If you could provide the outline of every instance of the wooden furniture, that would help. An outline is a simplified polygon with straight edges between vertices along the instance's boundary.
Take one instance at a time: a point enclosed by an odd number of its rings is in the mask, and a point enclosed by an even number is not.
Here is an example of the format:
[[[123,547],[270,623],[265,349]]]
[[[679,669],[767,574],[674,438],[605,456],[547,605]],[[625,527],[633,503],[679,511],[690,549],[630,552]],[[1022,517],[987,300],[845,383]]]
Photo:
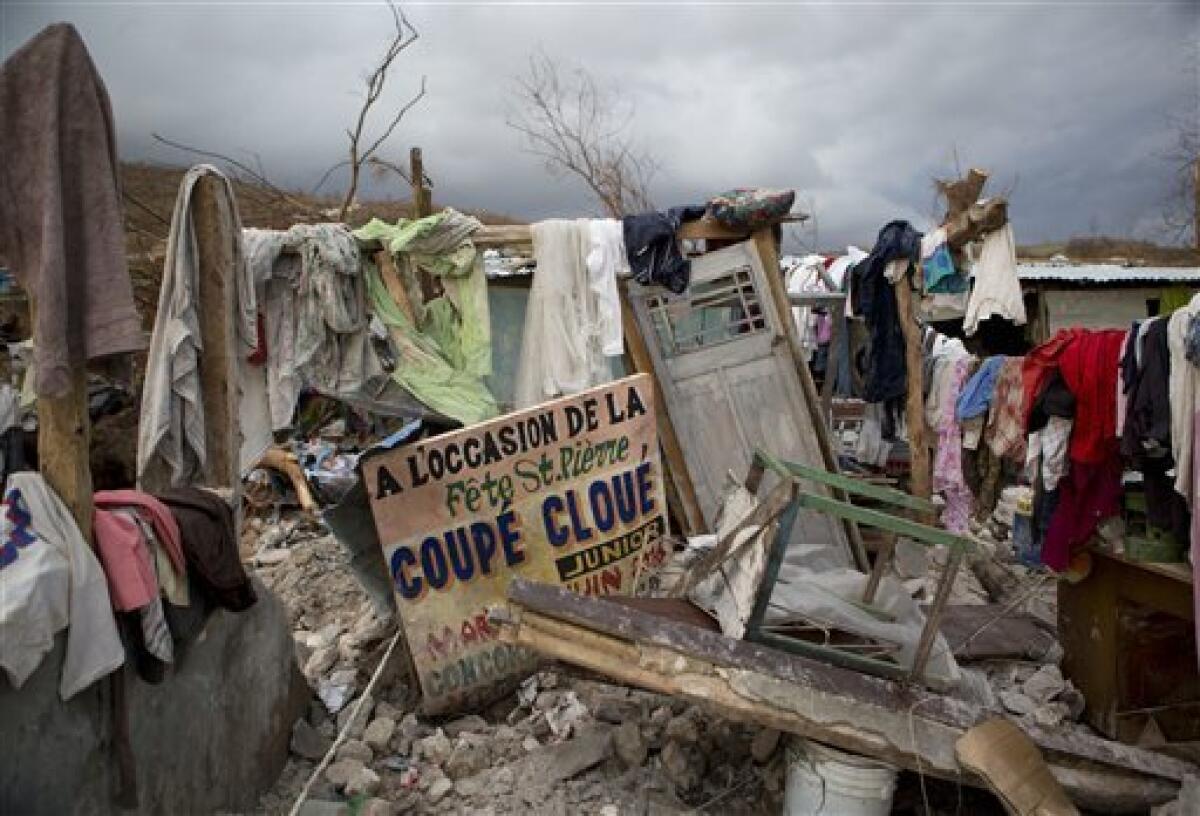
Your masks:
[[[1166,743],[1200,740],[1200,678],[1197,671],[1192,574],[1188,564],[1138,562],[1094,547],[1090,552],[1091,572],[1077,584],[1060,582],[1058,592],[1059,635],[1065,653],[1062,669],[1087,700],[1086,717],[1090,724],[1109,737],[1128,742],[1153,741],[1157,730]]]
[[[798,488],[783,514],[771,545],[766,567],[746,629],[746,639],[876,675],[896,679],[907,679],[927,685],[937,685],[925,672],[956,574],[971,543],[964,537],[884,511],[865,508]],[[766,612],[783,563],[797,513],[803,507],[885,531],[888,543],[894,546],[895,536],[901,535],[924,544],[945,546],[949,553],[911,665],[906,667],[871,653],[870,645],[858,641],[820,644],[774,631],[765,624]],[[890,488],[875,486],[847,476],[777,459],[759,449],[746,481],[746,489],[755,494],[768,471],[801,487],[805,481],[837,489],[847,494],[865,497],[918,516],[929,515],[933,509],[929,501]],[[889,546],[877,555],[860,603],[869,610],[892,553]]]

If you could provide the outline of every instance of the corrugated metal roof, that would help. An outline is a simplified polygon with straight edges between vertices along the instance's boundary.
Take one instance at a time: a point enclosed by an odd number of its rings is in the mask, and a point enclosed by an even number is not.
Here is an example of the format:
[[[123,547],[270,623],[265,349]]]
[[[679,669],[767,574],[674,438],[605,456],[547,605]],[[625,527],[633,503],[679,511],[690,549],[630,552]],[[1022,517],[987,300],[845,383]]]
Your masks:
[[[1200,267],[1141,267],[1112,264],[1073,264],[1029,263],[1018,263],[1018,276],[1023,281],[1053,281],[1077,283],[1200,283]]]

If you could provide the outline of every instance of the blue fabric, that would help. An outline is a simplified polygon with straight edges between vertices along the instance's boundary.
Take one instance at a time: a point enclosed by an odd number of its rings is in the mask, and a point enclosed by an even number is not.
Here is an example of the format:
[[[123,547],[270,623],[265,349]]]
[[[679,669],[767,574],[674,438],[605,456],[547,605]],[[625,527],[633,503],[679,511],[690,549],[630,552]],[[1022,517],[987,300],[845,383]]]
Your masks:
[[[922,265],[926,290],[931,293],[946,294],[960,293],[967,290],[967,280],[956,272],[948,244],[940,244],[929,258],[923,260]]]
[[[956,406],[956,416],[959,421],[978,417],[987,411],[993,395],[1000,370],[1007,358],[1001,354],[986,359],[978,370],[965,384]]]

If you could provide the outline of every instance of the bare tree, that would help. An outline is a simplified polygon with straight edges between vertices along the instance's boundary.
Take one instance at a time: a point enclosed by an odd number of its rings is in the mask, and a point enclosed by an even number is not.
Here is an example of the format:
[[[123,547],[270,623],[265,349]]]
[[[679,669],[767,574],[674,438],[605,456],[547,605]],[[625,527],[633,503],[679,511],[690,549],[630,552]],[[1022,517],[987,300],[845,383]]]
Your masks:
[[[350,167],[349,183],[339,211],[339,220],[344,221],[354,201],[363,167],[372,161],[376,152],[391,135],[404,117],[426,94],[426,76],[422,75],[419,89],[414,96],[396,110],[378,136],[371,141],[366,135],[369,115],[381,98],[389,72],[398,57],[418,40],[419,34],[407,19],[402,10],[389,0],[388,6],[392,13],[395,28],[393,38],[373,71],[365,78],[366,94],[354,125],[346,131],[348,139],[348,159],[327,171],[326,176],[341,167]]]
[[[613,91],[602,86],[584,69],[577,67],[565,70],[544,52],[530,56],[527,73],[518,78],[513,108],[506,123],[524,137],[526,150],[542,159],[552,175],[575,175],[585,183],[598,200],[607,215],[615,217],[654,209],[649,192],[649,182],[659,167],[652,154],[634,145],[627,133],[634,112],[632,106],[622,102]]]
[[[1192,117],[1174,117],[1171,122],[1175,135],[1175,142],[1164,158],[1172,170],[1173,178],[1164,209],[1163,220],[1169,238],[1178,243],[1184,243],[1190,235],[1195,247],[1200,248],[1200,124]]]

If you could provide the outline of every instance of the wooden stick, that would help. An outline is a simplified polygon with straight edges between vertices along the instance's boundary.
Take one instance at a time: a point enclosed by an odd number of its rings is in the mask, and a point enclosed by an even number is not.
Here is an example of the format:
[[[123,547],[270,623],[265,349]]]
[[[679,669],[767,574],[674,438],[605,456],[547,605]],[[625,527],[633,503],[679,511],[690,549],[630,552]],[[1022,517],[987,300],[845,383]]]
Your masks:
[[[923,362],[921,334],[914,315],[912,291],[906,273],[895,285],[900,326],[904,339],[907,377],[906,416],[911,465],[910,470],[910,492],[919,498],[927,499],[931,498],[931,458],[924,412],[923,379]]]
[[[947,563],[945,567],[933,602],[929,610],[915,654],[910,676],[915,681],[921,681],[935,641],[940,629],[940,624],[946,608],[956,575],[964,557],[964,551],[956,548],[949,550]]]
[[[195,184],[192,207],[198,254],[198,313],[202,353],[200,363],[201,398],[204,410],[206,447],[205,487],[230,487],[240,496],[240,434],[237,405],[237,342],[235,333],[236,289],[234,262],[234,242],[232,213],[223,205],[223,181],[214,175],[203,175]]]

